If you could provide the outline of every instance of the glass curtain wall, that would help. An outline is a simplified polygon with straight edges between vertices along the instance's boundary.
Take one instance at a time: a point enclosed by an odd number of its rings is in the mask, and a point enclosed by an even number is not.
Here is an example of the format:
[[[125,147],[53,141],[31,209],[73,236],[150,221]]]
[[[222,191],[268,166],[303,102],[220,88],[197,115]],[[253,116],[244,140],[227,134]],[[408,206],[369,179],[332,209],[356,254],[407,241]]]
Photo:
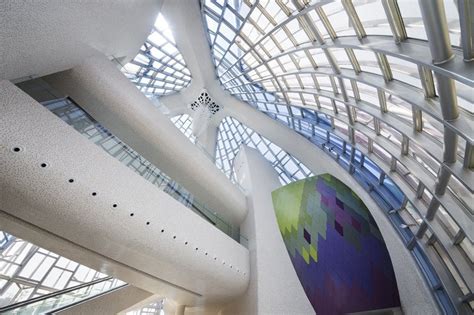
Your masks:
[[[470,30],[464,23],[467,12],[460,2],[447,0],[439,10],[446,18],[446,27],[453,56],[450,60],[451,68],[433,64],[424,20],[417,1],[354,0],[330,1],[248,1],[224,1],[206,0],[201,2],[203,20],[206,26],[217,75],[223,87],[235,96],[305,136],[331,156],[366,188],[386,212],[422,270],[440,305],[449,313],[454,308],[467,312],[472,311],[474,246],[472,195],[474,191],[473,172],[473,93],[474,79],[471,65],[463,57],[471,53],[468,46],[462,44],[462,33]],[[459,114],[454,120],[447,116],[442,99],[448,92]]]

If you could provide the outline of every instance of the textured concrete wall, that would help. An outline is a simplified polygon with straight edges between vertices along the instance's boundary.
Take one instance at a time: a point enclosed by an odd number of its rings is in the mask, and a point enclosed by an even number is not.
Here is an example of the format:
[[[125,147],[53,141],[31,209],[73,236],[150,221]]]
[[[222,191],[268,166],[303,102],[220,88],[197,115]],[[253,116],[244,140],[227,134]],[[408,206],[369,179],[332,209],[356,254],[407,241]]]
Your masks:
[[[301,315],[314,314],[314,311],[305,293],[292,264],[278,227],[273,206],[271,192],[280,186],[278,175],[270,163],[257,150],[242,146],[234,164],[239,180],[245,189],[249,191],[248,199],[249,209],[249,214],[241,227],[241,234],[247,237],[249,242],[250,263],[251,269],[249,288],[245,294],[223,310],[222,314],[240,314],[244,315],[259,314],[288,314]]]
[[[194,304],[206,299],[219,300],[242,294],[248,285],[248,250],[214,227],[190,210],[123,165],[70,127],[8,81],[0,81],[0,172],[0,209],[11,215],[108,258],[169,283],[170,292],[156,292],[172,298],[184,288],[195,297]]]
[[[93,57],[79,66],[67,71],[50,76],[46,80],[61,91],[69,95],[85,110],[100,123],[148,160],[191,192],[198,200],[220,215],[225,221],[238,225],[242,222],[247,212],[244,195],[226,176],[215,167],[214,163],[187,139],[174,125],[167,116],[163,115],[111,62],[104,57]]]
[[[163,0],[85,0],[81,1],[71,0],[40,0],[36,1],[16,0],[14,1],[0,1],[0,79],[17,79],[29,76],[37,77],[68,69],[76,65],[86,58],[99,54],[120,58],[124,61],[134,57],[150,32],[162,5]]]

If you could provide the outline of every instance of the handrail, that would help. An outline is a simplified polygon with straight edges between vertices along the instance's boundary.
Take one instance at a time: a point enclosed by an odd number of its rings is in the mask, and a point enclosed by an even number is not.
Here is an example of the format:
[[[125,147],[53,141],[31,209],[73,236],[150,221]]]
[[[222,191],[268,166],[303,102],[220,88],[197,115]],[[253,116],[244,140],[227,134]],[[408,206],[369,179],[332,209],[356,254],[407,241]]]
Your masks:
[[[83,288],[103,282],[113,279],[112,276],[102,278],[98,279],[72,287],[50,293],[37,297],[16,303],[0,308],[0,313],[12,310],[21,307],[34,303],[41,301],[67,293]]]
[[[240,239],[237,238],[237,231],[238,227],[228,223],[219,216],[211,209],[204,204],[200,202],[182,186],[160,170],[123,142],[98,122],[69,97],[60,98],[41,102],[42,104],[52,112],[60,117],[61,113],[57,113],[55,110],[60,109],[65,106],[72,106],[83,113],[85,117],[89,119],[91,124],[95,128],[101,133],[105,133],[107,136],[112,138],[118,143],[130,150],[136,158],[145,161],[155,168],[153,172],[153,176],[160,177],[163,181],[160,183],[158,188],[177,200],[179,202],[196,213],[211,224],[235,240],[240,243],[241,236],[239,232]],[[68,105],[61,105],[61,107],[50,108],[50,105],[60,101],[66,101]],[[65,122],[74,127],[74,121],[68,118]],[[206,150],[200,144],[198,148],[202,151]],[[83,127],[81,127],[77,130],[82,134]],[[107,149],[103,148],[107,153],[113,155]],[[186,196],[188,193],[191,197],[189,198]],[[208,153],[207,158],[211,158]],[[246,245],[241,243],[244,247]]]
[[[44,314],[55,314],[62,311],[73,307],[78,305],[89,301],[118,290],[123,288],[129,286],[129,284],[124,284],[113,288],[109,289],[99,293],[74,302],[70,304],[64,305],[47,312]]]

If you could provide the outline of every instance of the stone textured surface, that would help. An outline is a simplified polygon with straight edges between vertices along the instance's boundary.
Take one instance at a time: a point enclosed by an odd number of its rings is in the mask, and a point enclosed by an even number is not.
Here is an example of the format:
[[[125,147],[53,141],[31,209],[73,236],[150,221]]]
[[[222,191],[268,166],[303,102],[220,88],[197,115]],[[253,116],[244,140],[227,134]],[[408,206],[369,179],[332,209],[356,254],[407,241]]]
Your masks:
[[[50,76],[45,79],[56,88],[67,94],[89,114],[124,142],[193,194],[199,202],[203,203],[227,222],[238,225],[243,221],[247,212],[244,195],[225,175],[216,168],[213,162],[198,148],[190,144],[188,139],[178,130],[168,117],[163,114],[108,60],[104,56],[90,58],[79,66],[67,71]]]
[[[205,300],[220,300],[242,294],[248,285],[248,250],[211,225],[168,195],[125,167],[63,122],[8,81],[0,81],[0,209],[14,216],[115,261],[196,293],[196,303]],[[161,292],[166,296],[173,297],[175,292]],[[20,152],[15,152],[14,147],[21,148]]]
[[[302,315],[315,314],[292,265],[279,230],[272,203],[271,192],[280,186],[278,175],[272,165],[256,150],[242,145],[241,149],[235,161],[235,168],[240,182],[249,193],[248,197],[249,213],[241,228],[241,234],[247,237],[249,242],[250,263],[251,269],[249,288],[243,296],[224,308],[223,314],[235,315],[240,314],[244,315],[259,314],[283,314]]]
[[[17,0],[13,1],[1,1],[0,9],[0,79],[20,79],[29,76],[37,77],[71,68],[87,57],[99,54],[103,54],[127,60],[135,56],[148,35],[158,14],[162,4],[162,0],[84,0],[80,1],[72,0],[40,0],[36,1]]]

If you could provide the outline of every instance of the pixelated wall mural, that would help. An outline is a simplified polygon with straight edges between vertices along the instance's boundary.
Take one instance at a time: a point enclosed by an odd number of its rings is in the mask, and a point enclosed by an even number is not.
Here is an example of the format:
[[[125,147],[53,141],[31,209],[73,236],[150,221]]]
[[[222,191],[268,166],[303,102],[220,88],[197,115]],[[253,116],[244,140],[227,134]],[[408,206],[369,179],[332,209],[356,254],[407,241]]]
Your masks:
[[[400,306],[398,290],[391,261],[386,247],[377,225],[365,205],[351,189],[330,174],[323,174],[292,183],[276,190],[272,194],[274,207],[279,227],[294,267],[301,283],[317,315],[341,314]]]

